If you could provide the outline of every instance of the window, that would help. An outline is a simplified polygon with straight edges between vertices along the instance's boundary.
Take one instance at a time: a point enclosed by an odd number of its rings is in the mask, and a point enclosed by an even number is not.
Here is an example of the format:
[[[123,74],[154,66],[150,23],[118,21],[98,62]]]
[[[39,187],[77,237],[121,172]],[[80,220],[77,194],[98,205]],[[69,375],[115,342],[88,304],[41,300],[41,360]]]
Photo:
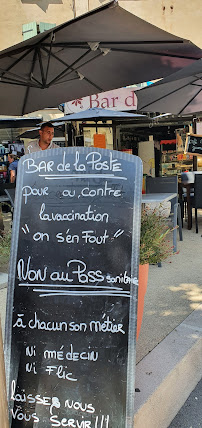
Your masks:
[[[23,24],[22,29],[23,39],[24,41],[30,38],[35,36],[40,33],[44,33],[43,32],[55,27],[57,25],[55,24],[40,22],[39,24],[36,22],[30,22],[32,23]]]

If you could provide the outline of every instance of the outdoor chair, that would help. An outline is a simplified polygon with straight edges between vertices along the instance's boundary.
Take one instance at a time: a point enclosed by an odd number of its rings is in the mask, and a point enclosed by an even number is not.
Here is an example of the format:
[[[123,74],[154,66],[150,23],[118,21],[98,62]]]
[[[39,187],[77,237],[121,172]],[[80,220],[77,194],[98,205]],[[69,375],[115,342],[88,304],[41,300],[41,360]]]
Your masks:
[[[193,206],[195,209],[195,219],[196,233],[198,233],[198,224],[197,209],[202,209],[202,175],[200,174],[196,174],[195,177],[194,195],[193,202]]]
[[[184,217],[186,220],[187,214],[187,189],[182,185],[192,184],[193,182],[193,188],[191,185],[190,193],[190,197],[191,205],[193,208],[194,192],[194,186],[195,176],[194,172],[189,171],[187,172],[182,172],[181,175],[181,196],[180,201],[181,209],[182,223]]]
[[[146,193],[174,193],[178,194],[178,176],[164,177],[156,177],[154,178],[147,175],[146,180]],[[178,196],[174,197],[176,198],[171,199],[171,214],[170,216],[172,220],[174,230],[173,231],[173,251],[176,252],[177,250],[177,224],[179,227],[179,237],[181,242],[183,240],[182,233],[182,229],[181,212],[180,205],[178,201]]]
[[[0,194],[3,193],[5,199],[9,209],[9,213],[10,211],[12,216],[12,220],[13,222],[14,205],[15,195],[15,191],[16,183],[7,183],[2,185],[0,190]],[[11,222],[11,226],[12,228],[12,224]],[[1,199],[1,195],[0,197]]]

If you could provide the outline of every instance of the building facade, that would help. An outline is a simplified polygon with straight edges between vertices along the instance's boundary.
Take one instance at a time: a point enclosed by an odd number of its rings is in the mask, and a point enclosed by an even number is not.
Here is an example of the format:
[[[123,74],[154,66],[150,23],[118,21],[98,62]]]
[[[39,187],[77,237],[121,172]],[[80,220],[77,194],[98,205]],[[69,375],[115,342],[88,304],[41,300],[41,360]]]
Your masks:
[[[109,0],[1,0],[0,29],[0,50],[3,50],[50,28],[72,19],[100,6],[104,5]],[[183,38],[189,39],[202,49],[202,34],[201,30],[202,14],[201,0],[192,0],[192,2],[185,0],[119,0],[119,5],[128,11],[149,22],[167,31]],[[54,110],[51,112],[41,111],[33,114],[43,116],[44,121],[61,116],[61,112]],[[112,135],[107,131],[107,138],[108,144],[112,144]],[[0,133],[0,141],[6,137]],[[92,130],[86,130],[86,133],[92,134]]]
[[[73,18],[89,11],[108,2],[104,0],[1,0],[0,31],[0,51],[25,39],[53,26],[58,25]],[[202,48],[202,35],[201,31],[202,13],[201,0],[183,1],[185,0],[120,0],[119,4],[128,11],[165,30],[181,37],[189,39],[198,46]]]
[[[0,29],[0,51],[7,48],[55,26],[79,16],[103,5],[109,0],[1,0]],[[202,0],[192,0],[192,2],[185,0],[119,0],[119,5],[135,15],[168,32],[189,40],[202,49],[202,34],[201,30],[202,14]],[[138,138],[134,137],[134,129],[127,126],[117,128],[115,137],[113,134],[113,129],[108,122],[108,126],[97,129],[98,134],[104,134],[107,148],[113,148],[113,139],[120,150],[131,150],[131,141],[144,161],[144,172],[152,174],[154,169],[153,148],[153,136],[149,134],[149,138],[144,141],[144,137],[140,134]],[[81,130],[78,123],[77,136],[82,132],[85,141],[85,145],[92,145],[95,132],[95,128],[87,126]],[[44,121],[59,117],[63,114],[56,109],[50,110],[45,110],[33,113],[34,116],[42,116]],[[8,134],[8,130],[0,130],[0,141],[7,139],[12,140],[23,131],[19,129],[12,135]],[[111,104],[106,104],[106,94],[105,96],[105,105],[100,103],[99,107],[112,108]],[[88,107],[98,107],[98,101],[95,102]],[[139,150],[138,148],[139,140],[141,143]]]

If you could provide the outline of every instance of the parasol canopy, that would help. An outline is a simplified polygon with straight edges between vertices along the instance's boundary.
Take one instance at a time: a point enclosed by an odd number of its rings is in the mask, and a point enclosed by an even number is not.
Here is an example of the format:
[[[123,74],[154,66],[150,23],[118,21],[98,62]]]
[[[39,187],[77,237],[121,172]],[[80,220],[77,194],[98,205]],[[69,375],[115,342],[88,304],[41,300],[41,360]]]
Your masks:
[[[143,20],[120,7],[117,1],[112,1],[101,7],[69,21],[27,40],[0,52],[0,114],[20,115],[48,107],[54,107],[63,102],[104,91],[163,77],[168,75],[191,63],[201,57],[201,50],[189,41],[169,33]]]
[[[136,94],[138,98],[138,110],[144,111],[163,112],[169,112],[175,114],[190,114],[202,111],[202,59],[199,59],[187,67],[163,79],[147,88],[137,91]]]

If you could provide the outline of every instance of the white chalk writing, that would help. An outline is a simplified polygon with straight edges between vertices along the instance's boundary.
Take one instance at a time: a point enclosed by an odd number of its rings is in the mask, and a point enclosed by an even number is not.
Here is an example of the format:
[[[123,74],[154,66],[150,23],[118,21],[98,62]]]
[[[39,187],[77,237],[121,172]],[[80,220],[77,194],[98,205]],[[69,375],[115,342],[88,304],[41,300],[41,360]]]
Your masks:
[[[28,198],[30,196],[47,196],[49,195],[48,191],[48,187],[40,188],[33,188],[30,186],[27,185],[22,187],[22,195],[24,198],[24,203],[27,204]]]
[[[70,345],[70,349],[68,352],[64,352],[64,346],[61,347],[59,351],[53,350],[45,350],[44,353],[44,358],[47,359],[53,359],[62,361],[66,359],[66,360],[71,361],[87,360],[90,361],[97,361],[99,354],[98,352],[93,350],[91,351],[84,351],[78,352],[74,351],[73,345],[71,343]]]
[[[52,213],[54,212],[49,213],[45,212],[46,208],[45,202],[44,204],[43,202],[40,209],[39,216],[40,220],[45,221],[49,221],[49,222],[53,221],[60,222],[67,221],[72,222],[78,220],[76,221],[81,221],[88,222],[86,221],[103,222],[108,223],[109,218],[109,214],[107,213],[97,213],[95,209],[93,211],[90,204],[87,209],[84,213],[74,212],[76,211],[72,210],[68,213]]]
[[[76,382],[77,380],[77,378],[74,378],[72,372],[69,372],[65,370],[68,369],[67,366],[59,365],[60,366],[48,365],[45,370],[48,374],[49,375],[53,374],[57,376],[60,379],[64,379],[69,381]]]
[[[65,320],[61,321],[49,320],[41,320],[35,311],[33,317],[29,319],[27,323],[27,327],[32,330],[43,330],[51,332],[59,331],[63,331],[65,332],[69,331],[74,332],[85,332],[89,331],[94,332],[103,332],[120,333],[125,334],[122,323],[116,323],[115,320],[111,320],[109,316],[107,316],[106,320],[102,320],[102,322],[98,320],[93,320],[88,323],[82,322],[78,323],[74,321],[69,322]],[[63,348],[58,351],[54,351],[53,355],[59,359],[63,358],[64,354],[60,352]],[[15,323],[14,327],[22,328],[21,323]],[[26,352],[31,352],[31,348],[26,347]],[[71,348],[69,353],[73,352],[73,348]],[[82,357],[85,357],[84,353]],[[19,314],[22,316],[24,314]]]

